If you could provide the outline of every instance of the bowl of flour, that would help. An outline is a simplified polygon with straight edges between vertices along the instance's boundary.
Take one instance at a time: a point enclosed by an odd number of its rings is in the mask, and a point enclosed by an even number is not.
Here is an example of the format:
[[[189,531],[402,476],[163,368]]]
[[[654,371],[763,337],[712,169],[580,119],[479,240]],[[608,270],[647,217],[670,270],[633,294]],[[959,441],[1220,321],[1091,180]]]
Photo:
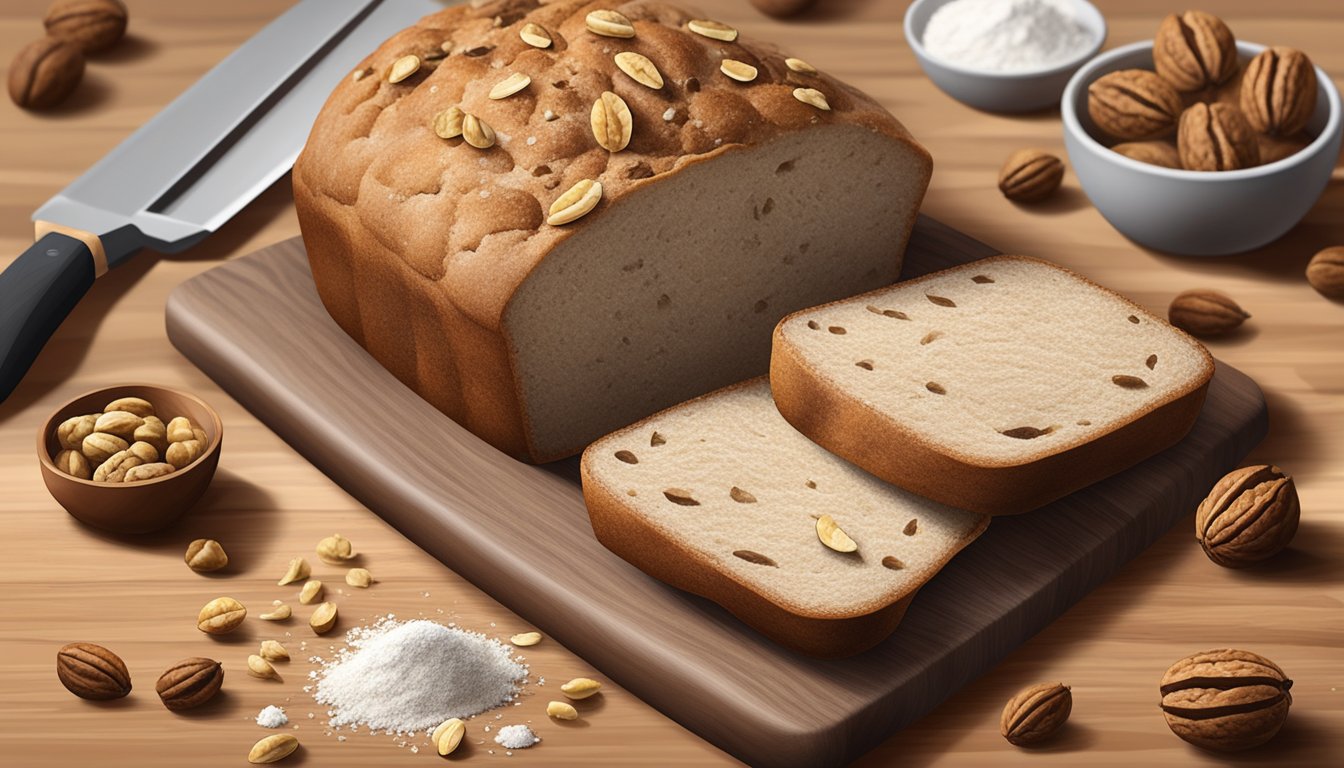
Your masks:
[[[905,37],[926,75],[944,92],[971,107],[992,112],[1032,112],[1056,107],[1071,76],[1103,47],[1108,29],[1100,10],[1085,0],[917,0],[908,8],[904,22]]]

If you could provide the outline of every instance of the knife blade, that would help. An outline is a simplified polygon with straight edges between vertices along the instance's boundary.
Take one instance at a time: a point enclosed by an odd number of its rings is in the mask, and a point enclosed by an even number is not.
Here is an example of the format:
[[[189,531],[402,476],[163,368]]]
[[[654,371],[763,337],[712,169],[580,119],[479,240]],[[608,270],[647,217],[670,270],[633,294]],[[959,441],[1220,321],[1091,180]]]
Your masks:
[[[36,242],[0,274],[0,403],[9,396],[59,325],[98,278],[145,247],[170,254],[184,250],[208,236],[292,167],[316,116],[335,84],[383,40],[446,4],[443,0],[301,0],[238,48],[147,123],[34,213]]]

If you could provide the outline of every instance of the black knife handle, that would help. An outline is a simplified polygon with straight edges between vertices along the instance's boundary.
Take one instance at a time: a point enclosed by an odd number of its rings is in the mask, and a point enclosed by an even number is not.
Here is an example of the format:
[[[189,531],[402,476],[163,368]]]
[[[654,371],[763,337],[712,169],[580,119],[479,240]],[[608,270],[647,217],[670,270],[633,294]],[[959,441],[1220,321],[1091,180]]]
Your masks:
[[[93,284],[96,276],[93,256],[86,244],[79,239],[56,233],[49,233],[36,242],[0,274],[0,402],[6,399],[17,386],[49,339]]]

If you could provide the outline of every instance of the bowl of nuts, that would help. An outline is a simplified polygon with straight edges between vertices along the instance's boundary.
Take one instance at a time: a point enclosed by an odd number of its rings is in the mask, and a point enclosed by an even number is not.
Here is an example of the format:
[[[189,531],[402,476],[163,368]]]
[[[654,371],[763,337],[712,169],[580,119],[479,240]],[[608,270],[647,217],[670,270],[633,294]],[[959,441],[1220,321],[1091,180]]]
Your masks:
[[[1122,234],[1143,246],[1179,255],[1214,256],[1245,252],[1270,243],[1288,232],[1308,213],[1326,187],[1339,156],[1341,141],[1341,101],[1330,77],[1298,50],[1235,41],[1225,24],[1210,14],[1189,10],[1164,20],[1155,42],[1135,43],[1104,53],[1080,69],[1068,84],[1061,104],[1066,150],[1084,191],[1103,216]]]
[[[42,477],[50,493],[73,517],[91,526],[120,533],[143,533],[161,529],[172,523],[204,494],[217,468],[222,441],[222,423],[216,411],[193,395],[162,387],[136,384],[95,390],[78,397],[59,408],[44,422],[37,434],[37,451]]]

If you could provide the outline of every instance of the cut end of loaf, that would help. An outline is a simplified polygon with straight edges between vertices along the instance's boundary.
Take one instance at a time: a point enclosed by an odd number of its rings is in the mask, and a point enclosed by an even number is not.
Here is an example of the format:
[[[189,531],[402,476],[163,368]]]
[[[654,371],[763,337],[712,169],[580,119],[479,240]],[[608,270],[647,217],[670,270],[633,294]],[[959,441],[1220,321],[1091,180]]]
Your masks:
[[[533,270],[510,303],[503,322],[515,356],[515,371],[534,455],[553,458],[574,454],[599,437],[659,410],[767,371],[772,329],[787,313],[895,282],[927,178],[927,159],[916,149],[860,126],[819,126],[756,146],[735,148],[634,191],[563,241]]]

